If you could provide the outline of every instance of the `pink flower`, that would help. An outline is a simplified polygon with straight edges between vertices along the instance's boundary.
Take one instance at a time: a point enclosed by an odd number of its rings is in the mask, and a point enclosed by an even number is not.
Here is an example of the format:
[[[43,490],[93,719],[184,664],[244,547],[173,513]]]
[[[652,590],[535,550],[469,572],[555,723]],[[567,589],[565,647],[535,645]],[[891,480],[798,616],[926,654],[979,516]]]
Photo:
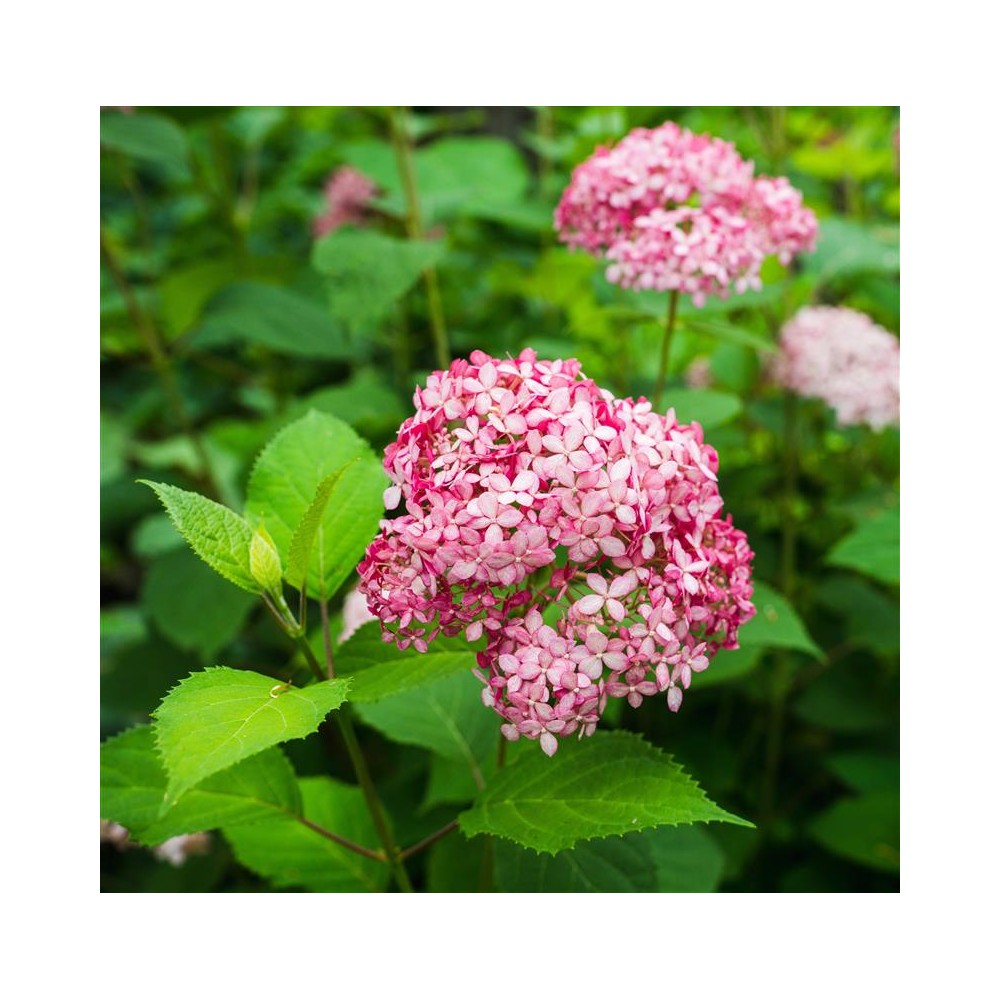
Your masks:
[[[899,339],[864,314],[845,307],[818,306],[801,309],[782,329],[779,354],[771,373],[781,385],[803,396],[820,398],[833,408],[841,425],[866,424],[877,430],[899,422]]]
[[[744,535],[723,516],[717,481],[718,457],[696,425],[679,425],[673,412],[654,414],[647,400],[617,399],[582,375],[576,360],[541,361],[527,349],[516,358],[496,359],[479,352],[431,375],[414,396],[415,411],[386,450],[384,465],[392,481],[386,503],[404,503],[406,513],[384,522],[360,567],[361,587],[388,640],[424,651],[438,635],[465,634],[470,641],[485,638],[485,649],[477,655],[484,704],[502,716],[504,737],[535,739],[550,756],[562,739],[592,735],[609,698],[624,698],[632,705],[664,694],[669,710],[679,709],[682,692],[720,647],[736,648],[738,627],[752,616],[751,552]]]
[[[345,225],[361,225],[366,221],[368,207],[377,192],[377,187],[373,181],[352,167],[346,166],[340,168],[330,175],[324,188],[325,202],[324,210],[315,219],[313,225],[314,236],[321,237]]]
[[[727,296],[731,288],[738,292],[760,287],[759,269],[766,256],[775,255],[786,265],[794,254],[813,247],[817,230],[815,215],[803,206],[801,194],[784,178],[754,177],[752,163],[742,159],[731,144],[710,136],[694,134],[670,121],[655,129],[635,129],[611,149],[599,147],[589,159],[577,167],[555,213],[555,226],[562,241],[610,262],[606,275],[609,281],[630,288],[680,291],[691,295],[698,306],[709,295]]]

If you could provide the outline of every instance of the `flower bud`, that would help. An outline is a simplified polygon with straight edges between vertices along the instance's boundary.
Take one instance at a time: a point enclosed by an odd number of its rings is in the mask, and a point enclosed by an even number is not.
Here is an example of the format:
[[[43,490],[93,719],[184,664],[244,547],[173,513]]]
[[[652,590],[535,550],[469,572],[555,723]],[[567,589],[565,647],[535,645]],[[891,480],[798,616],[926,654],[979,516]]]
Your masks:
[[[277,597],[282,594],[282,569],[280,557],[272,538],[261,523],[256,529],[251,541],[249,558],[250,572],[256,583],[265,591]]]

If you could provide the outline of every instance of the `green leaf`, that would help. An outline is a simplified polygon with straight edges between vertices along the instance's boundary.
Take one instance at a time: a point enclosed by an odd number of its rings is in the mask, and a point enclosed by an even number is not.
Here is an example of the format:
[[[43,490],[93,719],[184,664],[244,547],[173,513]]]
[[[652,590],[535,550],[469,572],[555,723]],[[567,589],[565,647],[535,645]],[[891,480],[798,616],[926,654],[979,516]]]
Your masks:
[[[814,275],[817,284],[823,284],[834,279],[867,272],[897,274],[900,268],[899,227],[891,225],[869,226],[846,219],[834,217],[820,220],[816,251],[803,257],[804,270]]]
[[[525,162],[515,147],[506,140],[491,136],[461,136],[444,138],[418,148],[413,155],[415,179],[425,224],[440,221],[456,215],[489,218],[534,228],[542,222],[542,208],[529,214],[530,203],[525,200],[529,177]],[[405,214],[406,204],[393,151],[386,144],[365,141],[352,144],[345,152],[346,159],[377,181],[386,194],[378,203],[383,210],[400,217]],[[551,226],[551,208],[544,216],[544,225]]]
[[[823,846],[834,853],[866,866],[893,873],[899,871],[900,857],[900,797],[898,791],[873,793],[839,801],[815,820],[811,827],[812,836]]]
[[[750,347],[765,353],[773,353],[776,349],[775,344],[759,334],[719,319],[685,318],[682,328],[696,334],[702,334],[717,340],[740,346]]]
[[[473,772],[466,763],[435,755],[431,756],[427,786],[421,805],[421,812],[425,812],[444,804],[469,804],[474,800],[479,790]],[[479,762],[480,772],[487,782],[496,769],[495,762],[486,759]]]
[[[317,487],[312,502],[296,528],[288,548],[288,568],[285,575],[289,583],[297,589],[302,589],[306,582],[312,549],[327,506],[334,488],[346,470],[359,459],[354,460],[324,478]]]
[[[864,750],[839,753],[827,758],[827,766],[836,776],[853,790],[861,793],[895,791],[898,793],[900,786],[900,759],[898,754],[883,754]]]
[[[483,881],[483,876],[488,873],[491,859],[486,857],[487,845],[491,843],[489,838],[480,836],[468,841],[456,831],[433,845],[428,852],[426,890],[433,893],[454,892],[469,893],[479,891]]]
[[[726,683],[751,673],[758,665],[763,655],[763,648],[742,646],[735,650],[719,650],[711,660],[709,668],[696,676],[692,683],[696,685],[699,690],[722,683]],[[742,640],[742,631],[739,636]]]
[[[199,557],[226,579],[245,590],[257,595],[261,590],[250,574],[249,563],[251,529],[245,520],[233,511],[200,495],[167,484],[138,480],[154,490],[170,516],[175,526]]]
[[[495,137],[478,136],[445,138],[418,149],[415,155],[416,178],[423,214],[428,221],[443,219],[452,214],[476,215],[482,208],[489,212],[499,206],[519,203],[526,191],[529,179],[525,162],[511,142]]]
[[[294,816],[301,812],[301,802],[295,774],[283,753],[275,747],[265,750],[211,777],[185,794],[162,818],[158,818],[163,804],[168,778],[156,751],[152,726],[139,726],[107,741],[101,746],[101,815],[127,827],[133,840],[153,846],[178,835],[254,822],[279,814]]]
[[[126,467],[125,456],[127,432],[121,421],[102,411],[100,417],[100,485],[114,481],[123,475]]]
[[[269,880],[277,887],[304,887],[317,892],[379,891],[384,888],[390,872],[385,864],[367,858],[340,846],[289,816],[222,830],[238,861]],[[305,819],[356,843],[374,849],[378,848],[378,840],[360,789],[323,777],[299,779]]]
[[[234,588],[197,559],[190,550],[184,548],[168,552],[153,560],[142,587],[142,606],[163,635],[179,648],[198,652],[203,659],[209,660],[240,633],[249,614],[258,602],[255,596]]]
[[[667,392],[666,405],[674,409],[678,422],[686,424],[696,420],[706,431],[729,422],[742,411],[742,401],[734,394],[712,390],[684,389],[672,389]]]
[[[551,855],[572,847],[579,842],[660,826],[715,821],[752,825],[715,805],[677,763],[635,734],[620,731],[599,733],[583,741],[565,740],[551,760],[541,752],[523,755],[496,775],[470,809],[459,816],[460,827],[467,836],[488,832]]]
[[[134,554],[145,559],[150,559],[168,552],[183,548],[185,544],[183,537],[178,533],[168,515],[160,512],[144,518],[137,526],[131,537],[131,547]]]
[[[356,428],[362,428],[366,431],[373,427],[382,431],[382,436],[392,435],[407,414],[398,395],[381,376],[370,370],[357,371],[347,383],[321,389],[290,405],[288,409],[288,419],[296,419],[304,415],[311,409],[326,413],[343,420]]]
[[[192,265],[172,270],[158,282],[160,309],[164,331],[169,339],[174,339],[189,329],[196,321],[211,298],[234,280],[238,273],[235,261],[226,258],[218,259],[213,258],[200,261]]]
[[[846,633],[852,643],[868,646],[878,652],[888,654],[898,653],[900,646],[900,610],[898,602],[891,599],[881,589],[859,576],[849,573],[835,575],[823,581],[816,593],[817,602],[846,617]]]
[[[120,152],[135,158],[186,172],[188,168],[188,144],[184,131],[169,119],[150,114],[126,114],[115,112],[101,113],[100,130],[101,147]]]
[[[476,665],[475,651],[460,638],[437,638],[428,653],[420,653],[412,647],[402,652],[394,645],[383,642],[378,623],[369,623],[357,631],[339,650],[337,662],[338,675],[352,677],[351,700],[353,705],[374,702],[453,675],[470,672]]]
[[[299,689],[254,672],[217,666],[190,676],[168,693],[154,714],[157,746],[169,776],[167,798],[171,805],[185,792],[209,776],[278,743],[303,737],[315,731],[328,713],[343,704],[350,682],[342,680],[326,681]]]
[[[267,446],[257,460],[248,483],[247,513],[264,521],[287,567],[294,535],[317,498],[320,486],[333,472],[342,472],[322,513],[309,564],[309,596],[327,600],[352,573],[375,534],[384,511],[382,494],[387,481],[380,464],[368,445],[348,425],[328,415],[313,411],[281,431]]]
[[[443,242],[406,241],[371,230],[360,231],[344,227],[324,237],[314,245],[312,256],[313,267],[326,277],[331,314],[359,331],[390,315],[396,302],[414,286],[423,271],[439,262],[445,250]]]
[[[342,329],[321,305],[294,291],[265,284],[248,282],[230,286],[211,300],[202,323],[191,333],[189,343],[192,348],[205,350],[236,343],[260,345],[278,353],[306,358],[345,360],[351,357],[351,347]]]
[[[484,707],[481,700],[482,686],[471,673],[463,673],[387,697],[375,703],[356,705],[357,714],[367,724],[379,730],[392,741],[427,748],[448,759],[465,763],[479,788],[486,782],[480,762],[496,752],[500,719],[495,712]]]
[[[499,890],[507,892],[711,892],[717,887],[724,865],[723,853],[706,831],[693,827],[659,828],[580,844],[573,849],[550,856],[536,853],[506,841],[496,843],[496,880]]]
[[[738,637],[741,646],[790,649],[799,650],[822,660],[825,655],[809,635],[803,623],[784,597],[763,582],[755,581],[753,599],[757,612],[751,620],[740,627]]]
[[[827,563],[858,571],[884,583],[895,584],[900,583],[900,514],[898,508],[885,511],[868,520],[836,544],[827,555]]]

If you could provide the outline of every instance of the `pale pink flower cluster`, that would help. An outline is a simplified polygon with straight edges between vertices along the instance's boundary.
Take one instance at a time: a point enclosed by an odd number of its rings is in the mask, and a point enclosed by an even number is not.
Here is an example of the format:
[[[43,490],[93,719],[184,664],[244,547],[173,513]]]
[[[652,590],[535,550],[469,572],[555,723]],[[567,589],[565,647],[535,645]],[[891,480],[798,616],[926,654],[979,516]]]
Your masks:
[[[633,706],[660,694],[676,712],[692,679],[719,647],[736,648],[738,626],[752,616],[751,553],[745,536],[722,513],[715,451],[703,441],[699,425],[679,425],[672,410],[658,415],[647,400],[617,399],[581,374],[577,360],[541,361],[527,349],[515,359],[496,359],[478,351],[431,376],[415,394],[415,411],[386,450],[384,465],[394,484],[385,493],[389,510],[404,502],[405,512],[383,523],[359,570],[370,610],[381,620],[385,640],[426,651],[436,636],[464,632],[471,641],[487,635],[486,650],[478,655],[485,704],[503,716],[505,737],[538,739],[547,755],[555,752],[558,738],[592,734],[609,698],[625,698]]]
[[[779,353],[773,367],[773,375],[780,384],[802,396],[820,398],[833,408],[841,425],[866,424],[877,430],[900,422],[899,375],[900,351],[898,338],[877,324],[867,315],[846,307],[816,306],[802,309],[782,328]]]
[[[346,642],[362,626],[370,621],[377,620],[368,609],[366,596],[356,588],[351,590],[345,598],[342,610],[342,629],[338,639],[340,643]]]
[[[313,231],[316,238],[325,235],[344,225],[360,225],[366,221],[369,204],[377,192],[377,186],[370,178],[352,167],[345,166],[332,173],[325,184],[325,204],[323,212],[314,220]]]
[[[814,246],[817,229],[815,215],[802,204],[802,195],[783,178],[754,177],[752,162],[743,160],[730,142],[693,133],[670,121],[655,129],[635,129],[612,148],[599,147],[591,157],[577,167],[554,215],[561,241],[572,247],[579,247],[610,262],[606,274],[609,281],[632,289],[674,290],[690,294],[699,306],[708,295],[727,296],[731,287],[738,292],[760,287],[760,266],[767,256],[776,255],[787,264],[793,255]]]

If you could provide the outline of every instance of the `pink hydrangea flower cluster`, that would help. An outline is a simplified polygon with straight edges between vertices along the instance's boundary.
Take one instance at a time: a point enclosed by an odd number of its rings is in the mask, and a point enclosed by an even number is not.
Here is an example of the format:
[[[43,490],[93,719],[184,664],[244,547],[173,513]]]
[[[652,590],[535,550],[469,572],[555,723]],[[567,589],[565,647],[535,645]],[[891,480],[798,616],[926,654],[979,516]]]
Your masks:
[[[815,215],[802,204],[802,195],[783,178],[754,177],[752,162],[743,160],[730,143],[707,135],[695,134],[670,121],[655,129],[635,129],[612,148],[599,147],[591,157],[577,167],[554,215],[560,239],[571,247],[580,247],[608,261],[607,280],[628,288],[688,292],[699,306],[708,295],[727,296],[731,287],[738,292],[760,287],[760,266],[767,256],[776,255],[787,264],[794,254],[814,247],[817,230]]]
[[[774,377],[780,384],[802,396],[820,398],[833,408],[841,425],[866,424],[877,430],[898,423],[900,413],[899,380],[900,351],[898,338],[877,324],[867,315],[846,307],[817,306],[802,309],[786,323],[781,332],[779,353],[773,368]]]
[[[415,394],[416,413],[405,421],[385,453],[384,466],[393,482],[385,494],[388,509],[404,502],[406,511],[383,524],[359,569],[369,608],[382,622],[384,639],[425,651],[437,635],[487,636],[486,650],[478,654],[484,703],[503,716],[502,733],[509,739],[538,739],[547,755],[556,752],[558,738],[591,735],[610,698],[625,698],[633,707],[660,694],[676,712],[693,677],[720,647],[736,648],[738,626],[752,616],[751,552],[745,535],[724,516],[717,483],[718,458],[697,424],[679,425],[672,410],[658,415],[647,400],[617,399],[581,374],[577,360],[541,361],[527,349],[514,359],[495,359],[479,351],[432,375]]]
[[[344,225],[359,225],[366,222],[368,205],[377,193],[377,186],[370,178],[352,167],[346,166],[335,171],[327,180],[324,191],[325,203],[323,212],[313,221],[313,232],[317,238],[327,234]]]

